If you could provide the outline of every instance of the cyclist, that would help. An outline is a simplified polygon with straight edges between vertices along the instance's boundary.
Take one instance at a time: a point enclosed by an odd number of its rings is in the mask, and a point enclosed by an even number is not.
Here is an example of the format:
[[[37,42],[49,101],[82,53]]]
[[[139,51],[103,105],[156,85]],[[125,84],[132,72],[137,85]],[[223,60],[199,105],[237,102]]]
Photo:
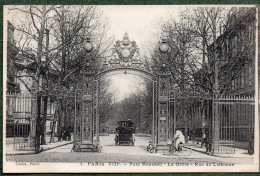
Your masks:
[[[185,138],[182,132],[183,131],[178,130],[177,129],[174,137],[175,143],[175,149],[179,151],[183,149],[181,149],[181,144],[184,144],[185,142]]]

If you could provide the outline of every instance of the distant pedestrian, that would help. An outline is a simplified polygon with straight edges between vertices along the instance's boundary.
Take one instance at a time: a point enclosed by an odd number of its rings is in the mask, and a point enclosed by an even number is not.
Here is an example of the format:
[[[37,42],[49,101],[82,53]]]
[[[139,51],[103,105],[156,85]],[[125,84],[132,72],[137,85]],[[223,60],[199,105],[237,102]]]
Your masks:
[[[71,141],[71,134],[69,130],[68,131],[68,135],[67,133],[68,137],[68,141]]]
[[[208,135],[206,133],[205,140],[206,154],[210,153],[212,148],[212,143],[211,143]]]
[[[251,155],[255,154],[254,153],[254,133],[251,133],[250,135],[248,149],[248,153]]]
[[[63,131],[63,140],[65,140],[66,142],[67,135],[66,131]]]
[[[206,138],[207,135],[206,134],[205,128],[203,128],[202,131],[202,138],[201,149],[203,146],[203,144],[205,144],[207,139]]]
[[[191,130],[190,134],[193,145],[194,145],[195,139],[195,130]]]

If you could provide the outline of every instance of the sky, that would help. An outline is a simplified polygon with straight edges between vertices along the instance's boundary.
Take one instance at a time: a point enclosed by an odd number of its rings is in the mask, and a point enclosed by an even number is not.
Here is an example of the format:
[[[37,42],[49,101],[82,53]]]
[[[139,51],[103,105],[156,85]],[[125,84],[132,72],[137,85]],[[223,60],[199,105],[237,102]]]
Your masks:
[[[119,101],[123,100],[125,98],[129,97],[131,94],[140,90],[143,91],[145,87],[144,87],[142,78],[138,76],[129,74],[120,74],[116,75],[108,77],[109,80],[110,78],[111,84],[110,91],[115,93],[114,99],[116,102]]]
[[[158,29],[159,26],[158,23],[166,18],[171,14],[176,16],[180,10],[180,6],[138,6],[134,5],[126,6],[118,5],[120,6],[98,6],[103,11],[103,15],[107,18],[109,27],[110,27],[109,34],[114,35],[117,40],[122,39],[124,33],[127,32],[129,36],[130,40],[135,40],[139,46],[146,44],[147,40],[154,40],[154,35]]]
[[[158,41],[159,37],[155,35],[158,31],[160,22],[170,16],[176,16],[180,10],[180,6],[136,6],[132,5],[130,6],[98,6],[103,11],[103,15],[107,20],[109,28],[108,35],[114,36],[116,40],[121,40],[125,32],[127,32],[129,37],[130,41],[135,41],[140,49],[140,55],[143,56],[145,48],[149,47],[149,44]],[[116,93],[115,101],[119,101],[127,97],[132,93],[136,91],[144,89],[142,78],[138,76],[134,75],[129,75],[120,74],[108,77],[111,81],[111,86],[110,90]]]

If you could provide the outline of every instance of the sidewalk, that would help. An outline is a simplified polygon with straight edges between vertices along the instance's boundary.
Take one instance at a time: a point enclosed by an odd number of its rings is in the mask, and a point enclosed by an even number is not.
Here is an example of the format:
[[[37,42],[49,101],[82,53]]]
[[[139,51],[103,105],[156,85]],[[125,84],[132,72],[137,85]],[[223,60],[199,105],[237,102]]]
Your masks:
[[[55,143],[51,143],[47,142],[47,143],[48,144],[44,145],[39,146],[41,147],[41,151],[44,151],[52,149],[66,145],[73,143],[73,139],[70,141],[55,141]],[[7,144],[5,150],[7,155],[21,155],[30,154],[34,154],[37,152],[33,151],[28,151],[14,150],[14,145],[12,144]],[[48,139],[45,140],[48,141],[50,140]]]
[[[236,148],[235,149],[235,154],[213,154],[213,156],[225,158],[253,158],[253,155],[249,155],[247,150]],[[204,144],[203,147],[202,147],[196,143],[196,141],[194,142],[194,146],[192,142],[193,141],[187,141],[189,142],[185,144],[184,147],[198,152],[206,154],[206,149]]]

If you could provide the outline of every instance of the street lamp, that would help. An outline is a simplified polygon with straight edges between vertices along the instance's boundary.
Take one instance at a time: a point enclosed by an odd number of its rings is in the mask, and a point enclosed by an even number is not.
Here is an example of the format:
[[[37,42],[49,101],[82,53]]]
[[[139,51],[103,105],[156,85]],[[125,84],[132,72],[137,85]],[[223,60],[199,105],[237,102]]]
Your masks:
[[[164,54],[168,52],[169,50],[169,46],[166,40],[167,39],[162,39],[162,40],[159,47],[159,51]]]
[[[85,42],[84,40],[83,47],[86,52],[91,52],[94,48],[92,41],[91,43],[91,39],[92,38],[88,37],[87,37]]]
[[[81,96],[85,90],[86,89],[87,89],[86,85],[84,85],[85,81],[85,76],[91,74],[92,74],[91,65],[91,63],[89,59],[88,59],[86,63],[84,65],[85,68],[82,70],[81,75],[81,83],[82,81],[81,89],[75,89],[75,100],[74,98],[75,104],[73,105],[75,105],[74,130],[74,143],[73,150],[76,151],[80,150],[80,145],[82,145],[77,143],[81,142],[81,143],[83,142],[85,130],[83,130],[84,125],[85,127],[84,112],[81,112],[80,123],[80,129],[81,130],[77,131],[77,112],[76,114],[77,108],[77,100],[79,92],[77,91],[81,91]],[[86,53],[90,53],[94,48],[94,46],[89,36],[88,35],[86,39],[83,43],[82,46]],[[76,139],[76,135],[80,135],[80,139],[78,140]],[[83,100],[80,102],[83,103]],[[91,142],[93,142],[92,140]]]

